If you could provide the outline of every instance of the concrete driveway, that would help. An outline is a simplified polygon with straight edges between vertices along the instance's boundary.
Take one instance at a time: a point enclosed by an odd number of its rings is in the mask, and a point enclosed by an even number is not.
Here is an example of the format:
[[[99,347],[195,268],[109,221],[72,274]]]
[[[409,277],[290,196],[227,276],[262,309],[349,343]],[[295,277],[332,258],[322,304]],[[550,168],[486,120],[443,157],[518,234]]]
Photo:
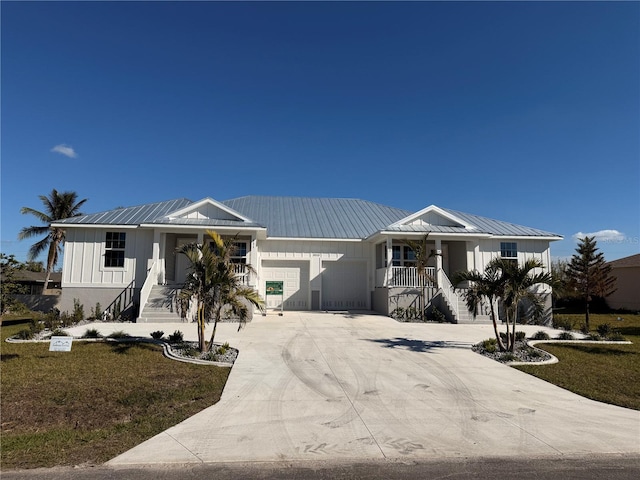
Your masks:
[[[471,352],[470,345],[492,335],[491,325],[402,324],[383,316],[321,313],[287,313],[283,316],[258,317],[239,333],[232,324],[221,324],[218,340],[227,341],[241,350],[220,402],[111,460],[107,465],[118,466],[141,464],[321,460],[419,460],[465,457],[564,456],[591,454],[638,454],[640,450],[640,412],[591,401]],[[158,325],[133,324],[132,329],[156,330]],[[182,324],[181,331],[195,337],[195,326]],[[530,334],[541,327],[523,327]],[[175,328],[164,325],[166,333]]]

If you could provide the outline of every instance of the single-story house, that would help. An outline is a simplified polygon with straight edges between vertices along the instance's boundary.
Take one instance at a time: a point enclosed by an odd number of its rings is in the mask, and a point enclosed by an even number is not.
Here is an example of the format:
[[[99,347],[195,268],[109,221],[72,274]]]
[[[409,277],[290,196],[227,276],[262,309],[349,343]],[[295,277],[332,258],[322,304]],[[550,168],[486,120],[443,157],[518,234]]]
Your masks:
[[[611,275],[616,278],[616,291],[607,297],[606,301],[609,307],[613,309],[629,310],[635,312],[640,312],[640,254],[637,254],[615,260],[607,263],[611,268]]]
[[[175,252],[182,244],[207,241],[207,229],[236,238],[238,273],[267,300],[268,308],[291,310],[371,310],[388,315],[396,308],[415,304],[416,295],[425,293],[427,303],[437,301],[450,321],[461,322],[470,320],[459,294],[451,288],[450,276],[458,270],[482,270],[491,258],[499,256],[519,261],[532,257],[539,259],[546,268],[550,267],[550,243],[563,237],[550,232],[431,205],[416,213],[360,199],[246,196],[221,202],[210,198],[193,201],[184,198],[84,215],[59,221],[53,226],[65,228],[66,236],[60,310],[70,310],[76,297],[89,309],[98,301],[103,308],[117,304],[117,312],[129,309],[129,317],[144,321],[158,321],[161,309],[172,310],[170,297],[184,280],[189,265],[186,257]],[[422,289],[418,278],[414,254],[405,241],[423,239],[426,234],[435,254],[427,271],[434,281]],[[266,295],[266,282],[283,282],[282,296]],[[253,266],[251,274],[245,265]]]

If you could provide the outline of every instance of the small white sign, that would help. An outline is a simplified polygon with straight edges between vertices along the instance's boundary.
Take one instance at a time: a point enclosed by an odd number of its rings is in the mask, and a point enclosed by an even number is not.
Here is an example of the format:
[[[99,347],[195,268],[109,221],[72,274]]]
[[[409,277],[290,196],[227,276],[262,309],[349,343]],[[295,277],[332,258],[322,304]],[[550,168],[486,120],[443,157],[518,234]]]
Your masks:
[[[71,350],[73,337],[67,336],[52,336],[50,340],[50,346],[49,351],[57,351],[70,352]]]

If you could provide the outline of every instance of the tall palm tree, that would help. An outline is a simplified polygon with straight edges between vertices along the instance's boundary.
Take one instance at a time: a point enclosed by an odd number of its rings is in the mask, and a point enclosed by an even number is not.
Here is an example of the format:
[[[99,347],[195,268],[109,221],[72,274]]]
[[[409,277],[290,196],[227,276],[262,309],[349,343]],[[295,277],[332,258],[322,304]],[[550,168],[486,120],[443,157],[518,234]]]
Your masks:
[[[504,290],[504,279],[499,268],[491,262],[485,269],[482,274],[477,271],[464,271],[456,273],[454,276],[453,282],[457,289],[462,282],[468,282],[468,288],[465,289],[464,296],[468,310],[476,317],[479,308],[485,301],[489,303],[490,307],[490,317],[492,321],[495,335],[500,351],[505,351],[506,348],[498,331],[496,313],[494,304],[498,299],[502,297]]]
[[[225,312],[229,311],[239,319],[239,329],[245,323],[249,313],[249,304],[262,310],[264,303],[258,293],[253,289],[242,284],[241,278],[236,272],[232,259],[235,249],[235,238],[224,239],[214,231],[207,231],[212,245],[187,244],[181,247],[178,252],[186,255],[191,263],[190,269],[186,279],[185,285],[180,294],[182,298],[196,299],[197,305],[197,316],[199,347],[202,352],[206,351],[207,345],[204,336],[205,324],[213,319],[214,327],[209,343],[209,350],[213,349],[217,325]],[[245,265],[246,270],[251,272],[251,266]]]
[[[54,222],[68,218],[81,215],[80,209],[87,199],[78,201],[76,192],[65,192],[59,193],[55,188],[48,196],[44,195],[39,196],[44,206],[44,212],[27,207],[22,207],[21,214],[32,214],[46,225],[25,227],[19,232],[18,239],[21,240],[46,234],[45,238],[32,245],[28,251],[27,260],[33,261],[48,248],[44,289],[47,289],[51,274],[59,259],[65,239],[65,233],[63,229],[50,226]]]
[[[428,234],[418,241],[412,240],[405,240],[404,243],[413,251],[421,290],[419,301],[420,320],[425,321],[425,289],[428,283],[432,283],[436,280],[429,275],[428,276],[427,270],[428,264],[431,259],[438,255],[435,251],[429,248],[427,244],[428,238]]]

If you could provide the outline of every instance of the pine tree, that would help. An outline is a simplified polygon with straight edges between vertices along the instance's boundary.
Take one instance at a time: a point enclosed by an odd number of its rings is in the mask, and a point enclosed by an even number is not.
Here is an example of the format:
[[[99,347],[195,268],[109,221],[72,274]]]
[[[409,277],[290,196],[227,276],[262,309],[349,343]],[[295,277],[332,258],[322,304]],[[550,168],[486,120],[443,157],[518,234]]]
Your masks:
[[[615,287],[616,279],[610,275],[611,271],[611,267],[606,263],[603,252],[599,252],[596,244],[595,237],[586,237],[579,240],[579,244],[567,267],[567,274],[570,280],[570,284],[575,293],[582,298],[585,303],[585,323],[587,331],[589,330],[589,307],[593,296],[605,297],[611,294],[615,291]]]

